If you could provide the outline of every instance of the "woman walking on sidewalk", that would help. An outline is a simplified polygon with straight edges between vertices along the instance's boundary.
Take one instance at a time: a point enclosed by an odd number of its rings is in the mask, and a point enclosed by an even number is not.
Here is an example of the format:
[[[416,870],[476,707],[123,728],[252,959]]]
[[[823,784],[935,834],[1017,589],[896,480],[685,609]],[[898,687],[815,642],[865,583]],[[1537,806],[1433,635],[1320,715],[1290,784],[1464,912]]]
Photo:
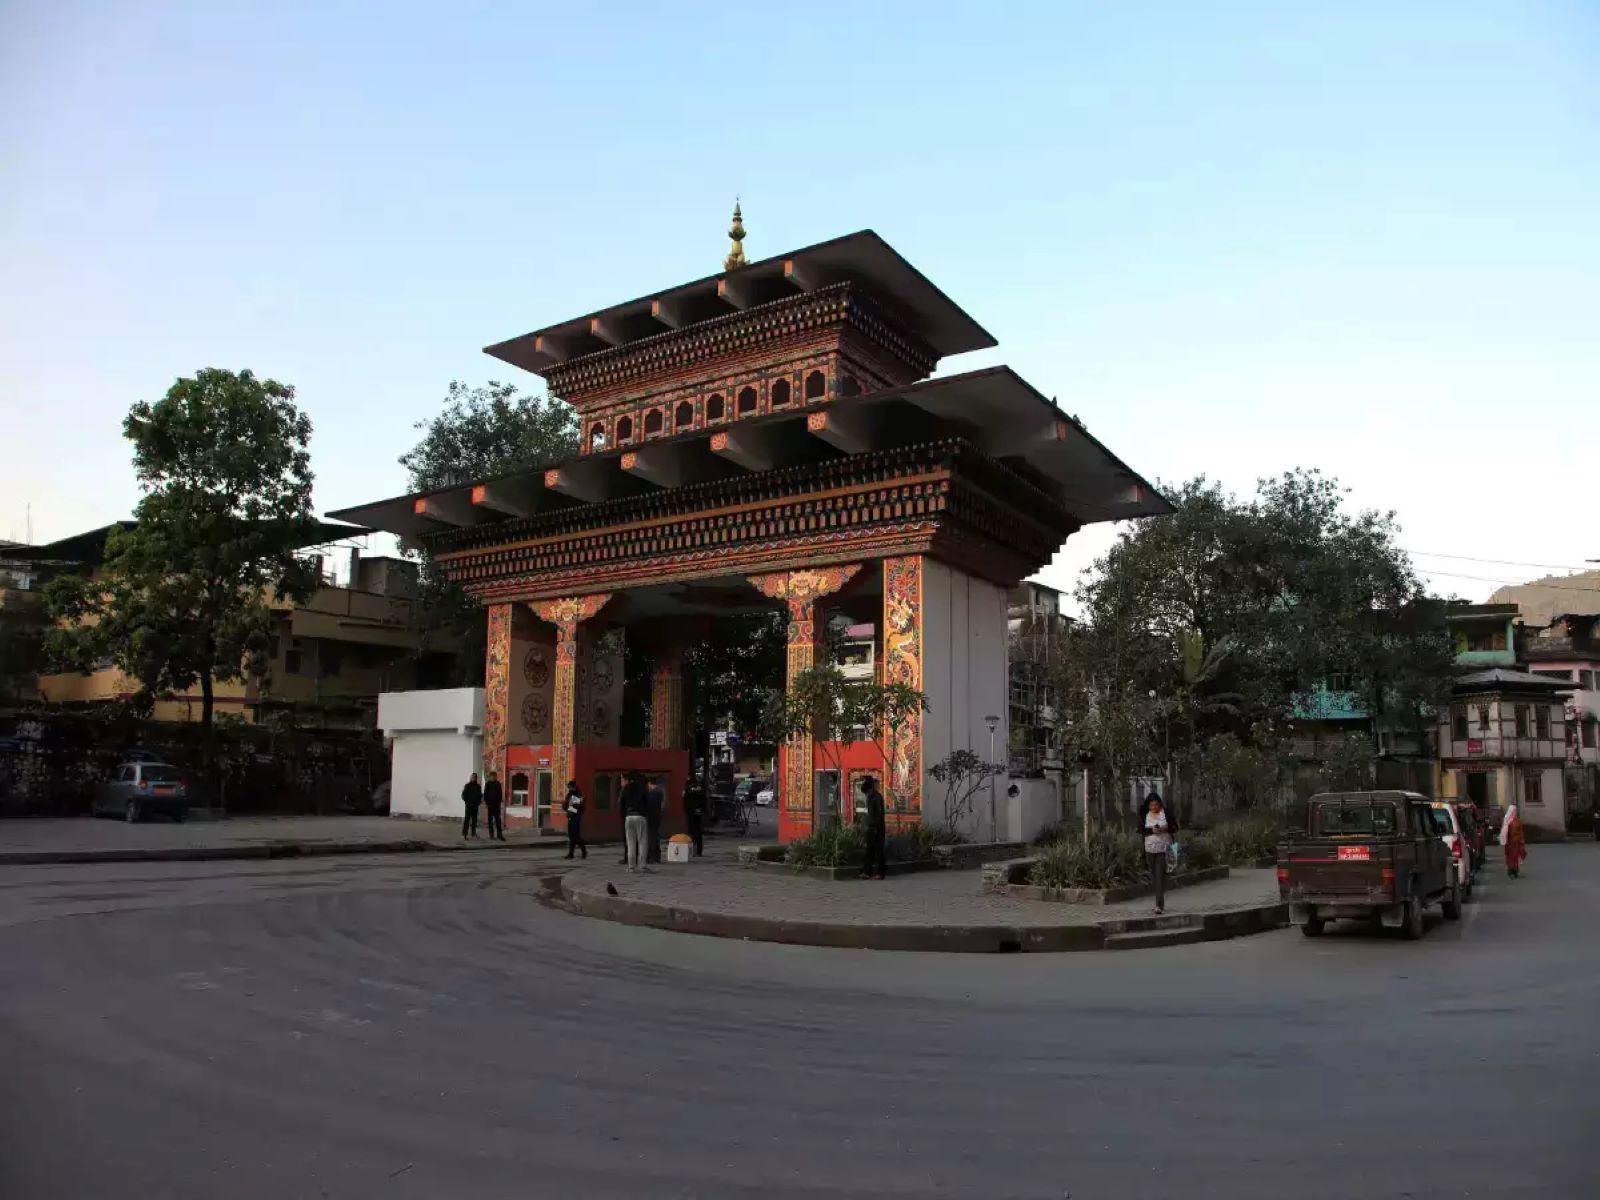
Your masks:
[[[1169,851],[1172,844],[1172,827],[1159,794],[1153,792],[1148,796],[1147,810],[1143,820],[1144,850],[1154,885],[1155,905],[1154,910],[1157,915],[1164,914],[1164,899]]]

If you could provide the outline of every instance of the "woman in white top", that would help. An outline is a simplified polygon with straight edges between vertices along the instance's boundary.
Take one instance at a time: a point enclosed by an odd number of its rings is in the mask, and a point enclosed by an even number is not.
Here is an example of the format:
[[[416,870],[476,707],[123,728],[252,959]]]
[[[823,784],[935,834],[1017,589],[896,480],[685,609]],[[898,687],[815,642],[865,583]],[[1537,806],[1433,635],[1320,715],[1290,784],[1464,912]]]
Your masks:
[[[1172,827],[1159,794],[1152,792],[1148,797],[1146,813],[1143,820],[1144,849],[1155,887],[1155,912],[1158,916],[1164,912],[1164,898],[1169,850],[1172,844]]]

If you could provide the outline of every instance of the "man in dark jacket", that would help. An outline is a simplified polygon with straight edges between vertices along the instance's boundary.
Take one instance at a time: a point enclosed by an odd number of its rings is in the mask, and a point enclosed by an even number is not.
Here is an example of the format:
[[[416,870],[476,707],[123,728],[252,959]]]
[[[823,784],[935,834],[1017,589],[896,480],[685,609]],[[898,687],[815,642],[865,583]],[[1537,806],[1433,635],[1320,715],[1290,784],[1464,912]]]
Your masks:
[[[693,843],[695,856],[700,857],[703,853],[703,838],[705,803],[705,788],[698,779],[691,779],[686,787],[684,795],[684,805],[687,831]]]
[[[861,878],[875,877],[880,880],[886,878],[886,815],[884,799],[877,780],[871,776],[867,776],[859,783],[866,802],[864,829],[865,839],[865,852]]]
[[[490,772],[486,783],[483,788],[483,800],[487,815],[489,836],[491,840],[505,841],[502,818],[503,789],[496,773]]]
[[[482,792],[477,773],[473,772],[460,794],[464,807],[464,816],[462,828],[462,839],[470,837],[476,838],[478,809],[482,798]]]
[[[660,834],[663,815],[666,801],[664,788],[661,777],[656,776],[651,779],[646,795],[647,835],[648,839],[646,862],[657,864],[661,862]]]

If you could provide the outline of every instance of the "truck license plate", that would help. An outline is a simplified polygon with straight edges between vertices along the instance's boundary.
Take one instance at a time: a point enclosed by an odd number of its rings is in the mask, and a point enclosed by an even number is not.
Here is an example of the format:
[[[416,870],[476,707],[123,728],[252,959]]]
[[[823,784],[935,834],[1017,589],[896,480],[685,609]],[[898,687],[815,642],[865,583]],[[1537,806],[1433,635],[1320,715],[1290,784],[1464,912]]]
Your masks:
[[[1370,847],[1365,846],[1340,846],[1337,855],[1339,861],[1370,861],[1371,857]]]

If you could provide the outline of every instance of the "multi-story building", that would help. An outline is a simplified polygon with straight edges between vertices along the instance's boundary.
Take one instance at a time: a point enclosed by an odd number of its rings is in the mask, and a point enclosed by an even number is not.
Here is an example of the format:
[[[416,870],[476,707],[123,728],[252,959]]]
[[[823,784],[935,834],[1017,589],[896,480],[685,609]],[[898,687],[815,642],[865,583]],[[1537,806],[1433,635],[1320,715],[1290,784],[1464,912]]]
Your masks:
[[[1556,835],[1564,834],[1567,826],[1563,774],[1567,753],[1566,697],[1571,686],[1547,677],[1502,666],[1465,674],[1455,681],[1450,706],[1440,714],[1438,737],[1442,795],[1465,797],[1486,810],[1516,803],[1525,823]]]
[[[1526,641],[1526,658],[1533,673],[1563,683],[1572,689],[1566,696],[1566,767],[1564,773],[1564,793],[1569,814],[1591,814],[1600,800],[1600,614],[1556,614],[1551,624]]]
[[[417,579],[414,563],[384,557],[365,558],[351,548],[348,574],[341,581],[325,570],[322,585],[301,605],[274,597],[269,602],[277,617],[263,672],[215,684],[214,712],[256,724],[275,710],[293,712],[296,725],[311,728],[373,728],[379,693],[413,688],[429,662],[416,614]],[[35,612],[41,609],[39,591],[47,580],[61,573],[98,570],[110,526],[45,545],[8,548],[3,557],[28,566],[26,572],[8,571],[6,578],[23,583],[0,587],[0,611],[13,607],[19,592]],[[108,661],[87,672],[43,674],[37,679],[37,698],[52,704],[83,707],[126,699],[137,693],[139,684]],[[156,721],[183,722],[199,719],[202,701],[198,685],[186,691],[157,697],[151,715]],[[363,532],[346,526],[325,526],[318,533],[328,540]]]
[[[1009,635],[1008,690],[1010,740],[1009,751],[1011,774],[1019,776],[1064,776],[1065,766],[1060,714],[1055,701],[1051,675],[1059,664],[1071,619],[1062,612],[1060,590],[1030,580],[1011,589],[1008,598],[1008,629]]]

